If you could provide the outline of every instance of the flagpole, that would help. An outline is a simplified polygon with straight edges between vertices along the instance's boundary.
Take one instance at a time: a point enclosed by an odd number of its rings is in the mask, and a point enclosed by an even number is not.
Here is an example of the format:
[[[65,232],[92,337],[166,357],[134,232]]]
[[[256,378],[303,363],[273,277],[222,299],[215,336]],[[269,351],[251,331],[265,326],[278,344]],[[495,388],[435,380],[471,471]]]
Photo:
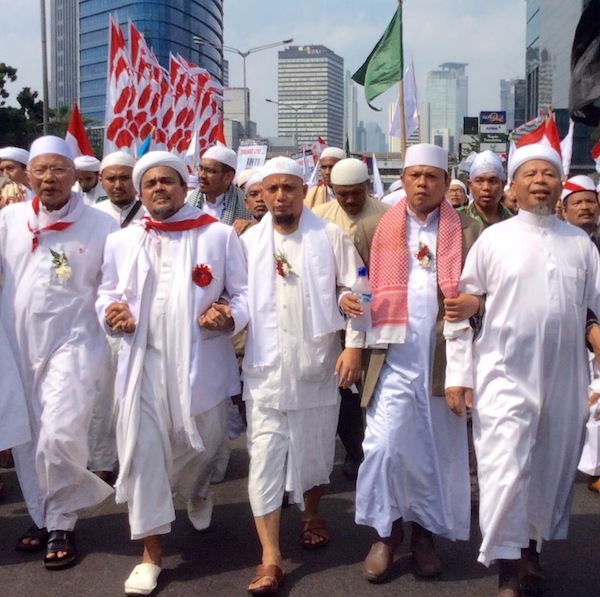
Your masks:
[[[404,94],[403,75],[399,82],[399,120],[401,144],[401,152],[403,163],[405,158],[407,141],[406,136],[405,110],[404,101]],[[400,34],[402,39],[402,1],[398,0],[398,5],[400,12]],[[400,63],[403,64],[403,57],[401,54],[400,59]],[[402,44],[400,44],[400,52],[403,52]]]

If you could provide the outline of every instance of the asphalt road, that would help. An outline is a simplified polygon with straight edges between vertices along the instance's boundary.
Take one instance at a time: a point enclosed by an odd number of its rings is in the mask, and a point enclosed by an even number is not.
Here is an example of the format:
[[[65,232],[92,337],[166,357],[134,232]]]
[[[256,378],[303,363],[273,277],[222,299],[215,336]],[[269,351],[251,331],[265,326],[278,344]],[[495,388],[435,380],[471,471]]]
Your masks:
[[[279,595],[310,597],[325,596],[398,596],[416,597],[459,596],[496,596],[496,569],[480,566],[476,561],[480,537],[475,517],[470,542],[438,541],[438,548],[445,565],[445,573],[434,581],[417,580],[411,571],[408,537],[397,554],[392,575],[386,584],[372,586],[361,578],[362,563],[373,537],[371,529],[354,525],[353,484],[341,474],[341,454],[340,450],[329,491],[322,504],[322,513],[327,520],[332,540],[325,549],[314,551],[303,550],[299,543],[300,513],[294,507],[283,511],[281,536],[287,577]],[[15,539],[28,527],[29,522],[14,471],[2,471],[1,477],[6,487],[6,495],[0,502],[0,597],[108,597],[123,595],[123,583],[140,558],[140,544],[129,540],[126,510],[111,499],[82,516],[77,526],[77,540],[81,556],[79,564],[69,570],[50,572],[42,566],[42,554],[23,554],[14,550]],[[164,541],[165,558],[159,585],[153,595],[183,597],[243,595],[261,555],[246,494],[247,457],[243,437],[235,442],[226,481],[214,487],[216,504],[211,530],[197,533],[188,522],[184,503],[179,503],[173,531]],[[577,477],[569,540],[547,544],[541,554],[552,588],[547,595],[554,597],[600,597],[600,496],[588,491],[583,475]]]

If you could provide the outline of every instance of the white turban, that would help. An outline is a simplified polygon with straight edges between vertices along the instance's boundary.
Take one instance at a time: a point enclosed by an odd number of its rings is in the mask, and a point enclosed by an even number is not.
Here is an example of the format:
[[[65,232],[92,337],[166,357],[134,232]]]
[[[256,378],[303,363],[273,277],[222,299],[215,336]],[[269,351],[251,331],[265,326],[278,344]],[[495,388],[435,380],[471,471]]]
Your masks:
[[[301,166],[295,161],[287,157],[281,156],[270,159],[266,162],[262,170],[262,180],[271,175],[278,174],[296,176],[304,181],[303,170]]]
[[[247,180],[245,184],[245,190],[248,191],[253,185],[260,184],[262,181],[263,176],[262,171],[262,169],[255,169],[255,171]]]
[[[449,186],[450,187],[456,186],[460,186],[467,195],[468,192],[466,185],[461,181],[462,180],[457,179],[452,179]]]
[[[109,154],[105,156],[100,165],[99,172],[101,173],[106,167],[117,166],[127,166],[133,168],[135,165],[135,160],[132,156],[127,153],[123,151],[117,151]],[[77,165],[77,158],[76,163]]]
[[[206,158],[214,160],[228,166],[234,170],[237,170],[237,162],[238,160],[236,152],[224,146],[212,146],[203,153],[202,159]]]
[[[333,167],[331,173],[331,183],[338,185],[353,185],[362,183],[369,180],[368,167],[363,161],[355,158],[345,158],[336,163]]]
[[[8,146],[0,149],[0,160],[10,160],[26,165],[29,159],[29,152],[24,149],[16,147]]]
[[[70,148],[66,141],[62,138],[50,135],[37,138],[32,144],[29,153],[28,165],[34,159],[40,155],[53,154],[62,156],[73,162],[73,156]]]
[[[164,166],[174,169],[182,178],[186,186],[188,181],[188,171],[184,162],[177,156],[167,151],[150,151],[138,160],[133,170],[132,177],[134,186],[137,193],[141,195],[141,180],[144,173],[150,169],[159,166]]]
[[[557,151],[548,145],[538,143],[536,144],[529,144],[521,147],[516,150],[509,159],[508,170],[508,179],[513,181],[516,172],[520,166],[529,161],[536,160],[543,160],[548,162],[555,166],[561,178],[563,174],[562,161],[561,157]]]
[[[561,196],[563,202],[573,193],[584,191],[588,191],[596,193],[596,189],[595,184],[590,177],[583,175],[578,175],[568,179],[563,185],[563,190]]]
[[[448,170],[448,152],[441,147],[431,144],[424,143],[411,146],[407,149],[403,167],[405,169],[412,166],[428,166],[443,169],[446,173]]]
[[[397,180],[391,184],[388,190],[388,194],[394,192],[403,188],[403,185],[401,179]]]
[[[92,156],[82,155],[84,156],[79,156],[74,159],[75,168],[80,171],[87,172],[99,172],[101,163],[98,159]]]
[[[480,175],[490,174],[496,176],[502,180],[505,178],[503,165],[499,156],[495,153],[489,150],[486,150],[476,155],[476,156],[471,165],[469,173],[469,177],[471,180]]]
[[[324,158],[335,158],[341,160],[346,158],[346,153],[343,149],[335,147],[326,147],[320,155],[319,160],[321,160]]]
[[[235,184],[240,187],[247,183],[250,178],[256,174],[257,170],[256,168],[250,168],[242,171],[237,177]]]

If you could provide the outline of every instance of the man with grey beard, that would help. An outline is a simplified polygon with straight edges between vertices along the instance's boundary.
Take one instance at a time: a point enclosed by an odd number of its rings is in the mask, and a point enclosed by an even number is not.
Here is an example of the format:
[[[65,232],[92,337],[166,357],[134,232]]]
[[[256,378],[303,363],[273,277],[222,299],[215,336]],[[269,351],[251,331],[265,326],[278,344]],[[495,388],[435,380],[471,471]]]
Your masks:
[[[468,254],[459,286],[460,291],[487,298],[481,331],[473,343],[470,327],[447,342],[446,400],[457,416],[464,416],[464,404],[473,407],[474,440],[479,468],[481,543],[479,561],[487,566],[497,560],[499,564],[499,597],[517,597],[520,587],[525,594],[541,594],[548,587],[539,559],[542,541],[567,538],[573,481],[582,447],[582,430],[588,414],[588,360],[584,336],[587,307],[598,313],[600,308],[600,259],[586,232],[557,219],[553,212],[561,193],[562,162],[558,152],[545,145],[529,145],[518,149],[510,160],[508,174],[520,204],[517,216],[486,229]]]

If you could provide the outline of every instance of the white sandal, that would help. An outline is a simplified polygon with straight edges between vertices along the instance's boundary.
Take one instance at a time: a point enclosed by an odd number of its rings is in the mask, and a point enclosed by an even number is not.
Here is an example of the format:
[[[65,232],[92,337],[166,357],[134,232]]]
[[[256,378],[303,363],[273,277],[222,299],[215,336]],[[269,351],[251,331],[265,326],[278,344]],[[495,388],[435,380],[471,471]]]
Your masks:
[[[150,563],[143,563],[136,566],[131,573],[129,577],[125,582],[124,586],[125,594],[130,595],[150,595],[157,585],[157,580],[161,571],[160,567]]]

